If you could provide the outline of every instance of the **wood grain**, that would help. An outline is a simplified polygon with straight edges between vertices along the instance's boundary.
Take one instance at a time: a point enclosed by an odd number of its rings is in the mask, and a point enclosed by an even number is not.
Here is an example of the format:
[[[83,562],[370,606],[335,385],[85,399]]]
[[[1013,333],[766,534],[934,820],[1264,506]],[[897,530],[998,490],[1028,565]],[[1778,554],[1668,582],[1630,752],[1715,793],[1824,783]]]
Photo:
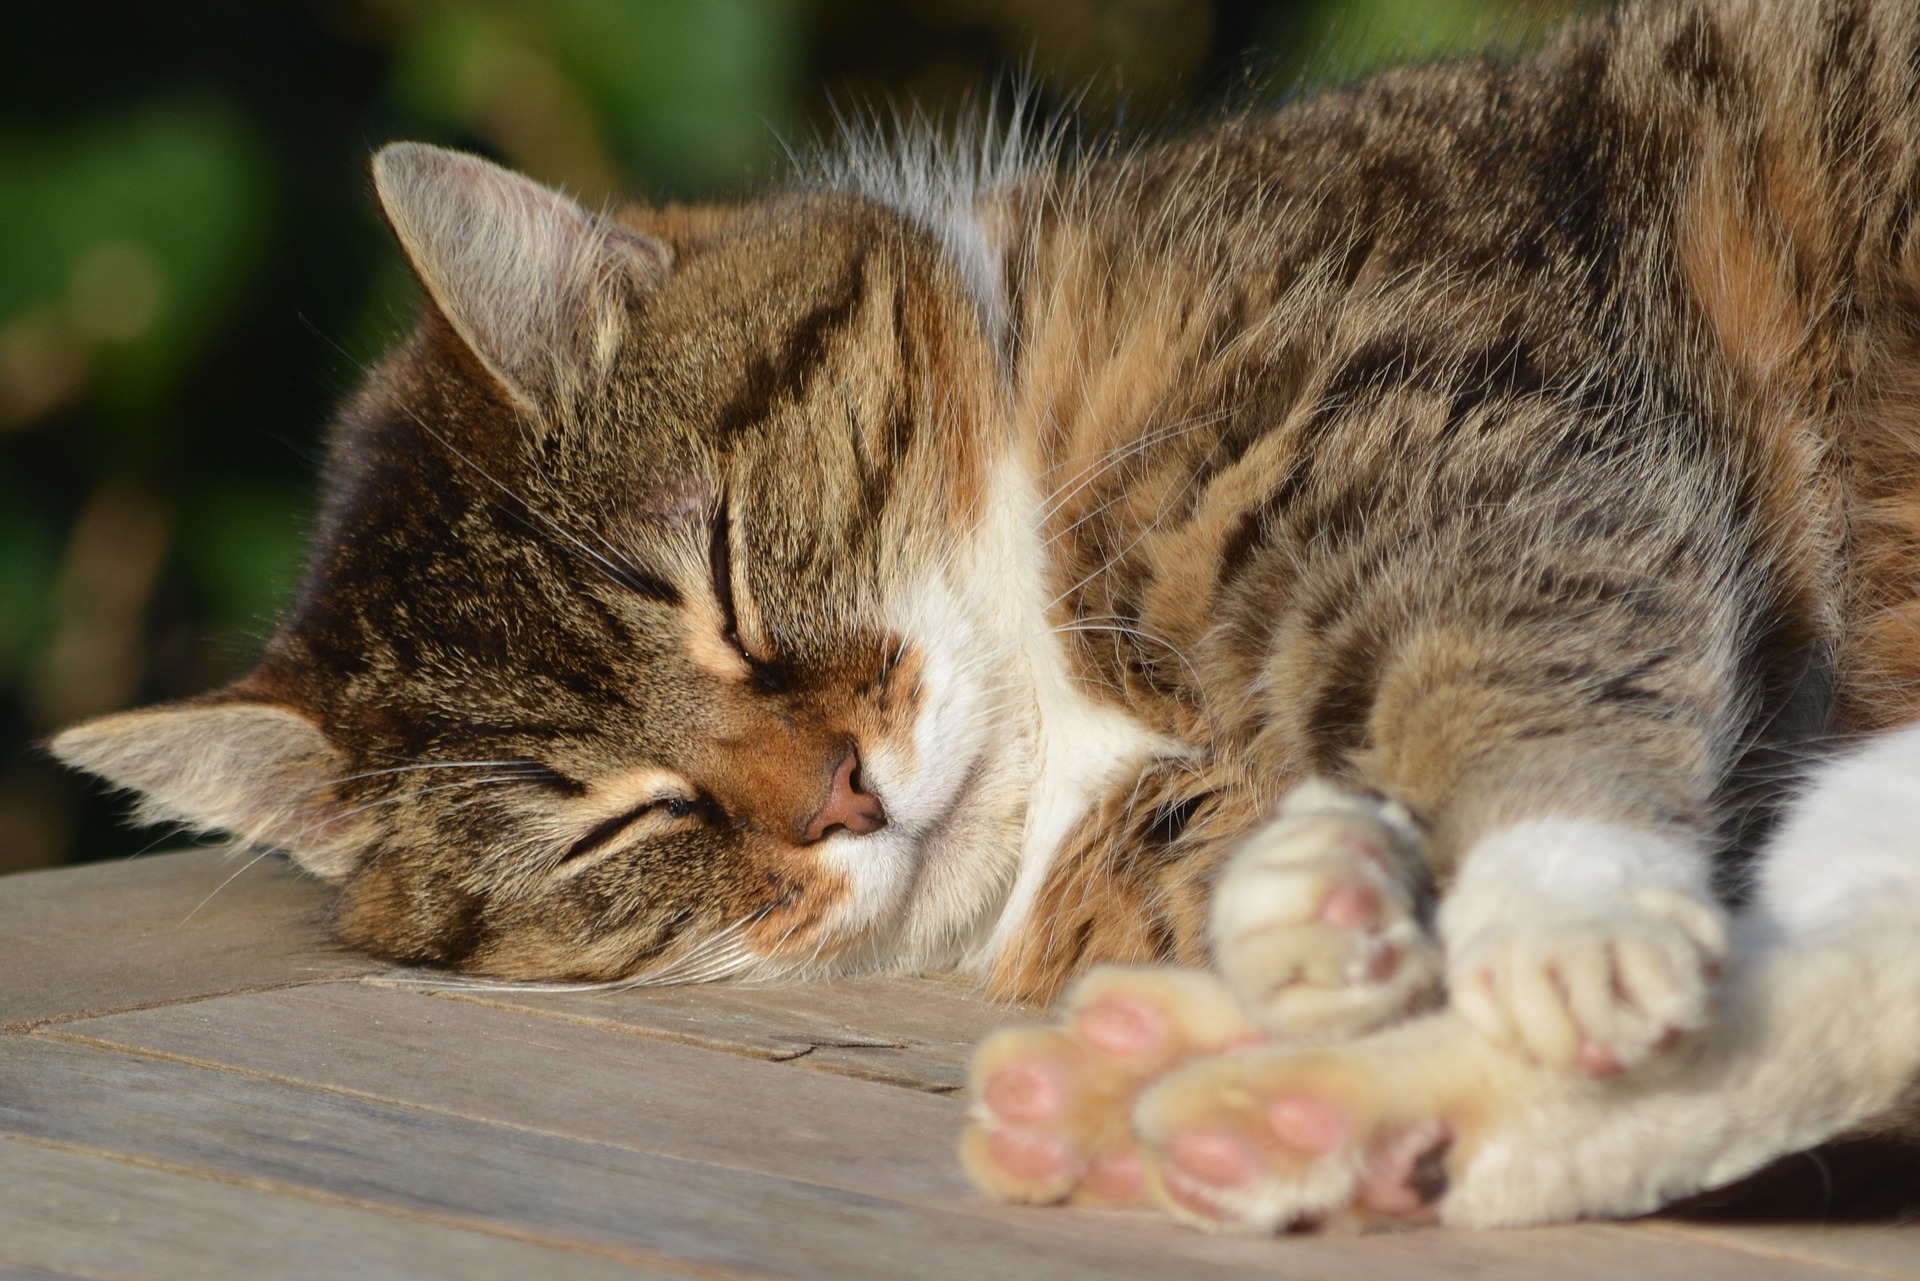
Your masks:
[[[1920,1224],[1813,1225],[1793,1224],[1728,1226],[1663,1222],[1649,1227],[1691,1242],[1730,1247],[1758,1255],[1855,1270],[1872,1275],[1920,1279]]]
[[[996,1027],[1045,1017],[1042,1011],[987,1002],[968,981],[949,977],[918,979],[871,978],[779,986],[710,985],[589,992],[490,990],[473,985],[443,986],[424,975],[413,986],[451,998],[631,1030],[695,1045],[772,1060],[804,1060],[800,1066],[940,1092],[962,1089],[972,1045]]]
[[[952,1155],[967,1056],[979,1035],[1036,1012],[988,1004],[961,980],[871,979],[796,987],[708,987],[585,993],[427,990],[329,944],[318,918],[329,891],[272,861],[246,867],[207,851],[0,880],[0,1163],[0,1281],[70,1277],[718,1276],[743,1278],[1280,1276],[1335,1281],[1369,1278],[1595,1281],[1627,1275],[1661,1281],[1778,1281],[1869,1276],[1920,1278],[1920,1228],[1737,1227],[1665,1222],[1485,1234],[1426,1232],[1358,1239],[1245,1240],[1202,1237],[1147,1216],[987,1206],[964,1186]]]
[[[865,1081],[840,1079],[601,1027],[377,987],[312,987],[97,1018],[61,1025],[59,1035],[212,1064],[519,1128],[806,1180],[860,1192],[932,1201],[971,1199],[954,1155],[962,1108],[951,1100]]]
[[[524,1130],[35,1037],[11,1037],[0,1092],[0,1131],[70,1148],[121,1153],[139,1161],[258,1187],[388,1205],[416,1215],[447,1217],[588,1248],[630,1251],[757,1276],[795,1278],[1164,1277],[1168,1260],[1105,1240],[1007,1221],[986,1232],[972,1215],[933,1212],[855,1192]],[[1237,1276],[1239,1269],[1184,1259],[1181,1275],[1203,1278]],[[525,1082],[527,1089],[564,1088],[564,1077]]]
[[[933,1214],[966,1216],[984,1238],[1014,1227],[1049,1253],[1076,1261],[1093,1242],[1184,1275],[1197,1265],[1226,1268],[1242,1274],[1354,1278],[1377,1276],[1527,1278],[1538,1276],[1543,1253],[1556,1258],[1555,1277],[1801,1277],[1834,1274],[1789,1263],[1763,1263],[1704,1246],[1657,1240],[1638,1230],[1591,1226],[1534,1234],[1431,1233],[1360,1240],[1294,1238],[1279,1242],[1208,1239],[1143,1216],[1007,1209],[978,1202],[960,1180],[952,1152],[960,1107],[954,1100],[878,1085],[799,1072],[793,1063],[759,1062],[606,1028],[394,990],[309,988],[108,1017],[63,1026],[49,1035],[196,1060],[440,1112],[858,1192]],[[526,1082],[565,1081],[565,1089],[527,1089]]]
[[[603,1278],[669,1278],[686,1274],[650,1267],[643,1258],[597,1258],[489,1233],[342,1204],[276,1195],[75,1153],[0,1140],[0,1278],[67,1276],[152,1278],[156,1281],[280,1278],[286,1281],[401,1281],[405,1279],[598,1281]]]
[[[76,1275],[72,1273],[53,1273],[36,1268],[20,1267],[0,1261],[0,1281],[73,1281]]]
[[[43,1021],[216,994],[376,972],[380,963],[332,945],[317,918],[331,891],[275,858],[231,857],[221,851],[203,850],[62,870],[0,877],[0,1030],[19,1030]]]

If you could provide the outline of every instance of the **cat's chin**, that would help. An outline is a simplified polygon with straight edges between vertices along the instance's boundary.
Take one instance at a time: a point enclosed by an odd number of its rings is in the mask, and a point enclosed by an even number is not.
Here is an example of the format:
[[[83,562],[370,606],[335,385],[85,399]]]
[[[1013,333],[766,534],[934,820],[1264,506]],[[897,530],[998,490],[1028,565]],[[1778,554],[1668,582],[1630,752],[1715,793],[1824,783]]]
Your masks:
[[[938,814],[912,836],[916,864],[915,883],[909,892],[910,900],[929,890],[937,892],[942,885],[956,877],[963,877],[976,861],[977,846],[966,838],[972,825],[967,821],[970,809],[975,805],[989,771],[984,752],[970,761],[960,777],[959,784]]]

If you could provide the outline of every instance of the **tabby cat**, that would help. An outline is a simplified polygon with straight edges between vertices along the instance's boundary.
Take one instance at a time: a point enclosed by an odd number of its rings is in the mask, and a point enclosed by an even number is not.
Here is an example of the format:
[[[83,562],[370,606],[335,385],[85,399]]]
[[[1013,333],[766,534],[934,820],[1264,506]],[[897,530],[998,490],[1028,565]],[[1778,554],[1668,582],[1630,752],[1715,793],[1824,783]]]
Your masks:
[[[53,750],[143,797],[143,816],[233,832],[339,884],[338,937],[393,960],[521,979],[664,981],[968,968],[1002,996],[1050,1000],[1086,970],[1056,1027],[1008,1031],[981,1048],[963,1159],[983,1190],[1011,1201],[1152,1201],[1192,1223],[1258,1231],[1349,1217],[1487,1225],[1638,1213],[1839,1134],[1920,1126],[1920,729],[1920,588],[1920,7],[1907,0],[1698,0],[1633,6],[1573,26],[1533,55],[1398,70],[1168,144],[1079,152],[982,132],[967,149],[857,144],[784,191],[738,207],[632,207],[602,216],[477,158],[416,144],[390,145],[372,163],[379,200],[430,301],[422,324],[340,416],[304,584],[256,670],[226,690],[69,729]]]

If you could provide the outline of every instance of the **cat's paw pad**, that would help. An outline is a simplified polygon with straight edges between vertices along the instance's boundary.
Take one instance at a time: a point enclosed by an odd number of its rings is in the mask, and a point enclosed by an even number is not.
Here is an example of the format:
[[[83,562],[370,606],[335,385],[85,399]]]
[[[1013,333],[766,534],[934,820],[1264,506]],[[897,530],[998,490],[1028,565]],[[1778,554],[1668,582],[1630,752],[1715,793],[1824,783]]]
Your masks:
[[[1291,792],[1276,818],[1255,831],[1229,859],[1213,899],[1211,930],[1213,953],[1223,977],[1268,1031],[1299,1039],[1341,1039],[1378,1027],[1432,1001],[1443,969],[1440,951],[1418,917],[1416,899],[1424,875],[1419,834],[1401,807],[1310,780]]]
[[[996,1200],[1041,1204],[1065,1201],[1115,1205],[1144,1204],[1145,1194],[1129,1117],[1141,1086],[1188,1060],[1253,1040],[1256,1033],[1229,992],[1213,976],[1195,970],[1102,968],[1089,973],[1064,1000],[1064,1018],[1057,1026],[1005,1030],[985,1040],[974,1055],[969,1083],[973,1099],[961,1144],[962,1164],[978,1189]]]
[[[1448,1183],[1446,1160],[1454,1139],[1451,1125],[1436,1115],[1421,1116],[1410,1100],[1393,1098],[1348,1054],[1265,1049],[1200,1062],[1170,1075],[1143,1094],[1134,1115],[1147,1181],[1157,1202],[1178,1218],[1206,1229],[1265,1233],[1304,1226],[1433,1223]]]
[[[1604,1076],[1641,1066],[1710,1021],[1713,988],[1728,948],[1724,920],[1718,908],[1680,890],[1658,885],[1637,888],[1609,914],[1557,914],[1481,931],[1457,950],[1450,967],[1451,1002],[1485,1037],[1544,1066]]]

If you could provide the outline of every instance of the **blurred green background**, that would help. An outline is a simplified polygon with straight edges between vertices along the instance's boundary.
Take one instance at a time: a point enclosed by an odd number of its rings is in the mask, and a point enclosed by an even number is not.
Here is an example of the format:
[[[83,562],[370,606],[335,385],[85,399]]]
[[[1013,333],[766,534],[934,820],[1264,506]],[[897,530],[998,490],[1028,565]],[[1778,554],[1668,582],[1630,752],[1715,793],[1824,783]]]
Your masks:
[[[391,138],[423,138],[483,151],[598,205],[615,195],[728,196],[779,174],[784,145],[829,130],[836,107],[890,100],[950,109],[1023,67],[1055,105],[1071,97],[1094,117],[1147,128],[1260,102],[1388,60],[1524,36],[1567,7],[1563,0],[274,0],[174,0],[13,6],[0,56],[0,872],[122,855],[155,841],[116,822],[125,805],[50,763],[36,741],[77,718],[208,689],[246,670],[296,577],[326,419],[373,358],[409,326],[418,300],[377,216],[364,166],[371,150]]]

